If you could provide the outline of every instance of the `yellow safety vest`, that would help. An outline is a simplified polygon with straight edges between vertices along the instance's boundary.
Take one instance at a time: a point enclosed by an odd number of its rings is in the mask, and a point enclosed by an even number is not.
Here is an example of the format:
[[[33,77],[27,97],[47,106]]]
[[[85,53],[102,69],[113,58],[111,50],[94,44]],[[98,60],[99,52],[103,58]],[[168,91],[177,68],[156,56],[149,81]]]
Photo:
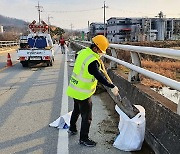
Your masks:
[[[90,63],[96,60],[99,62],[98,60],[100,57],[97,53],[93,52],[90,48],[87,48],[80,51],[76,59],[76,60],[73,71],[71,76],[69,85],[67,89],[67,95],[73,98],[80,100],[84,100],[88,98],[93,95],[96,90],[97,82],[97,81],[94,76],[89,73],[88,71],[88,67]]]

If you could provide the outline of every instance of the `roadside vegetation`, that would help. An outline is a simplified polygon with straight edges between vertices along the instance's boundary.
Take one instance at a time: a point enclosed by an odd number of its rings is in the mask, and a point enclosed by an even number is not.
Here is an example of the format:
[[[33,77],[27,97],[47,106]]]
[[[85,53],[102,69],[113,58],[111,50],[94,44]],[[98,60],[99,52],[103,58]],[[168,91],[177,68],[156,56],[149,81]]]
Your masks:
[[[172,79],[178,81],[180,81],[180,61],[165,60],[161,60],[157,62],[152,61],[154,60],[151,60],[147,59],[149,60],[144,59],[143,61],[142,59],[142,67],[146,69],[159,74]],[[161,88],[163,86],[162,84],[158,82],[143,76],[141,76],[142,82],[142,84],[155,88]]]

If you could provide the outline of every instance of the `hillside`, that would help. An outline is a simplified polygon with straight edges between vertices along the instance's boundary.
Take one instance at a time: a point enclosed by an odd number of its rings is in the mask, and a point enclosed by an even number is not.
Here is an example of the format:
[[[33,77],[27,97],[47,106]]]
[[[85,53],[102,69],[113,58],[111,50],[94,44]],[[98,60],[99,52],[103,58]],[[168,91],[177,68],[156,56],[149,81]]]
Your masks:
[[[12,18],[0,15],[0,25],[4,26],[3,27],[4,33],[0,33],[0,39],[1,41],[6,40],[4,41],[10,40],[10,41],[19,39],[19,35],[26,35],[27,33],[27,29],[28,23],[22,20],[14,18]]]
[[[26,26],[24,25],[27,25],[27,22],[24,21],[19,19],[7,17],[0,15],[0,25],[3,25],[5,27],[10,27],[8,26],[13,27],[11,26],[16,27],[22,28]]]

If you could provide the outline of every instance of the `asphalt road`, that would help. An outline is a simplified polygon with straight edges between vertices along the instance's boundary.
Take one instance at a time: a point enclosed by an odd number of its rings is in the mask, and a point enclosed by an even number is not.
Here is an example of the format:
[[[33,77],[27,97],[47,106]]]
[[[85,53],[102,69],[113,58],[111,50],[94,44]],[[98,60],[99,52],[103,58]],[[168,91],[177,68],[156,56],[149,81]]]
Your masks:
[[[124,152],[117,149],[112,146],[114,140],[118,132],[117,128],[118,122],[118,117],[115,112],[111,112],[115,109],[109,109],[109,103],[113,103],[109,96],[106,92],[93,96],[93,119],[90,131],[90,137],[98,142],[97,146],[92,148],[84,147],[78,144],[79,137],[79,133],[74,136],[68,136],[66,130],[62,130],[67,139],[60,136],[61,130],[49,126],[49,124],[58,118],[61,113],[62,105],[67,104],[68,108],[68,112],[72,110],[73,102],[69,97],[68,102],[63,102],[62,98],[63,98],[64,75],[65,55],[62,55],[58,46],[55,46],[55,61],[52,67],[48,67],[40,65],[28,68],[23,68],[17,60],[16,52],[11,52],[12,61],[14,65],[11,67],[6,67],[6,61],[7,53],[0,54],[0,154],[13,154],[11,153],[22,154],[30,153],[37,154],[56,154],[58,148],[62,149],[65,147],[69,150],[64,153],[71,154],[118,154],[116,153],[125,154],[130,152]],[[148,154],[153,153],[144,145],[142,150],[138,152],[132,152],[142,154],[140,153]],[[68,76],[65,80],[69,81],[69,78],[73,68],[68,66],[67,70]],[[57,147],[59,142],[63,142],[66,139],[68,144],[61,147]],[[80,127],[80,121],[78,121],[78,127]]]

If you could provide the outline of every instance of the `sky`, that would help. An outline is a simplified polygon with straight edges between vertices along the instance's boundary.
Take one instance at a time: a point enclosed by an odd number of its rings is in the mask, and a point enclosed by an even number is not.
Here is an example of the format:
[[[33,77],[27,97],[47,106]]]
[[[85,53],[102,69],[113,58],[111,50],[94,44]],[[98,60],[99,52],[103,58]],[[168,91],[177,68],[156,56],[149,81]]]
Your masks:
[[[11,17],[24,20],[30,22],[34,20],[38,21],[38,12],[36,7],[39,1],[40,6],[42,6],[41,19],[47,22],[49,17],[50,24],[66,29],[74,29],[72,30],[81,29],[88,29],[88,23],[97,22],[102,22],[103,24],[104,18],[104,9],[102,8],[104,4],[104,0],[0,0],[0,15],[5,15],[3,16]],[[180,4],[180,0],[106,0],[105,3],[107,7],[106,10],[106,20],[112,17],[156,17],[161,10],[167,18],[180,18],[180,10],[179,8]]]

